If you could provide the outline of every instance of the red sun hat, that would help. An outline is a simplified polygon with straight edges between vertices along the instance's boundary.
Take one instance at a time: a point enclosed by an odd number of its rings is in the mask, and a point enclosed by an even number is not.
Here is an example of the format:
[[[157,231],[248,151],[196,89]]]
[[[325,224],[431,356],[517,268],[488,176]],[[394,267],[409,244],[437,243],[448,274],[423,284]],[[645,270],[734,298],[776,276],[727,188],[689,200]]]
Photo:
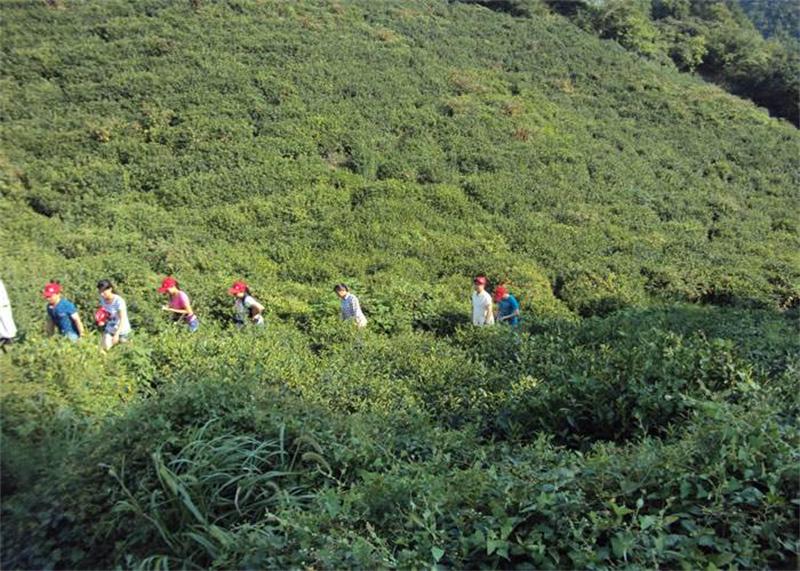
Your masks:
[[[503,297],[509,291],[503,286],[499,286],[495,288],[494,293],[494,300],[496,301],[500,301]]]
[[[228,289],[228,293],[232,295],[236,295],[240,293],[244,293],[248,288],[247,284],[243,281],[237,281]]]
[[[177,280],[172,277],[166,277],[162,282],[161,287],[157,288],[159,293],[165,293],[169,288],[177,286]]]
[[[42,292],[43,297],[47,298],[53,295],[61,293],[62,289],[60,284],[55,282],[51,282],[46,284]]]
[[[479,276],[474,279],[474,283],[476,284],[485,285],[487,284],[487,280],[486,277],[482,276]]]
[[[112,315],[103,307],[99,307],[96,311],[94,315],[95,323],[99,326],[104,326],[108,320]]]

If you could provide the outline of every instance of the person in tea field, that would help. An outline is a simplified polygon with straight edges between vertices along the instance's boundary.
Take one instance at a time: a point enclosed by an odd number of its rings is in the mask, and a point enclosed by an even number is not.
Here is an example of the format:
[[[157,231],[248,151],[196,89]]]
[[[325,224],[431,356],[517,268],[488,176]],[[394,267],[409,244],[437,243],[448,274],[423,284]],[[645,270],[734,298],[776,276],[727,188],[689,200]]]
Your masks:
[[[10,302],[4,283],[0,279],[0,346],[5,352],[5,346],[12,343],[17,333],[17,329],[13,317]]]
[[[359,300],[356,296],[349,292],[349,288],[344,284],[338,284],[334,287],[334,291],[340,299],[340,310],[342,320],[353,320],[357,327],[362,328],[367,325],[367,320],[361,309]]]
[[[172,277],[165,277],[158,291],[160,293],[169,295],[169,300],[167,304],[162,306],[162,310],[172,313],[174,322],[183,322],[187,325],[189,330],[193,332],[197,330],[199,326],[199,319],[194,313],[191,304],[189,296],[183,291],[179,289],[179,285],[176,279]]]
[[[112,283],[106,279],[102,279],[97,284],[100,306],[95,314],[97,325],[103,327],[100,346],[103,350],[107,351],[116,344],[128,342],[132,331],[128,316],[127,306],[124,299],[115,292]]]
[[[234,308],[235,314],[234,319],[238,327],[243,327],[249,321],[258,326],[264,326],[265,322],[263,316],[264,306],[253,297],[247,284],[242,281],[236,281],[228,290],[228,294],[235,296]]]
[[[509,325],[513,327],[517,327],[519,323],[520,307],[516,298],[509,292],[505,286],[501,285],[494,289],[494,300],[498,303],[498,308],[496,322]]]
[[[472,323],[476,326],[489,326],[494,324],[494,320],[492,298],[486,290],[487,280],[485,276],[477,276],[473,281],[474,289],[472,293]]]
[[[75,304],[63,297],[61,284],[57,281],[51,281],[45,285],[42,294],[48,303],[46,309],[47,318],[45,325],[47,334],[51,336],[58,330],[59,334],[71,341],[78,341],[84,334],[84,328],[79,314]]]

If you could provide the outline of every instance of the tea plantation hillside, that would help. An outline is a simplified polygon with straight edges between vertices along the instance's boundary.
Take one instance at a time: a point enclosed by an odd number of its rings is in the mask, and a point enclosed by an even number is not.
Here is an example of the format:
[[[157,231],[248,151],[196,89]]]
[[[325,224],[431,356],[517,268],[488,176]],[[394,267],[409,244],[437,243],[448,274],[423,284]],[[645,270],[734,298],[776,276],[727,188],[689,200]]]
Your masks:
[[[1,0],[0,270],[20,329],[19,341],[0,357],[2,568],[648,568],[796,568],[798,563],[800,412],[800,134],[791,124],[692,76],[640,59],[611,42],[601,41],[533,1],[523,19],[476,5],[442,1],[30,1]],[[96,329],[77,345],[43,336],[45,281],[58,278],[89,324],[99,278],[110,278],[129,305],[133,342],[101,354]],[[478,272],[509,285],[522,304],[521,329],[469,327],[469,287]],[[157,288],[164,275],[175,275],[191,297],[202,326],[194,335],[168,323]],[[234,328],[229,285],[244,278],[267,308],[267,328]],[[359,296],[370,324],[361,332],[340,321],[333,284],[344,281]]]

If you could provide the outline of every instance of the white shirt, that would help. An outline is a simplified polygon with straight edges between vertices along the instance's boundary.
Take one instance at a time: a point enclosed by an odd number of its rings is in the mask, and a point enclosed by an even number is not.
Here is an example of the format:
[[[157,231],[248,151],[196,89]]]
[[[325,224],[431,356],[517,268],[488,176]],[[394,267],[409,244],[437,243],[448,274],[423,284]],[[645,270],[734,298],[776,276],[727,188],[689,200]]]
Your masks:
[[[494,325],[494,317],[492,309],[492,299],[489,293],[484,290],[484,291],[479,294],[474,290],[472,294],[472,319],[473,325],[479,326],[490,325]]]
[[[131,326],[128,318],[128,314],[126,304],[123,298],[116,294],[114,294],[111,300],[107,301],[104,297],[100,296],[100,304],[111,315],[105,326],[105,332],[111,334],[118,333],[123,336],[131,333]],[[120,314],[124,313],[124,319],[120,320]]]
[[[9,299],[3,282],[0,279],[0,338],[12,339],[16,336],[17,330],[13,318]]]
[[[250,317],[251,313],[251,309],[257,302],[251,295],[246,295],[242,298],[237,298],[234,304],[235,311],[237,315],[237,321],[241,326],[250,321],[257,325],[264,325],[264,319],[262,314],[258,314],[253,318]]]
[[[358,298],[349,292],[341,301],[340,306],[342,320],[354,319],[356,324],[360,328],[367,326],[367,320],[362,311],[360,305]]]

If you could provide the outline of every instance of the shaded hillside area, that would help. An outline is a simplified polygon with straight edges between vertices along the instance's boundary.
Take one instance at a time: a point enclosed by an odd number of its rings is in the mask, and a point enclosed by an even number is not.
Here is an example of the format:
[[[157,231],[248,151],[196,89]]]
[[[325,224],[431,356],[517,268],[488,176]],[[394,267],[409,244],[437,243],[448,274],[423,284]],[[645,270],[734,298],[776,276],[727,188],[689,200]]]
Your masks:
[[[778,117],[785,118],[800,127],[799,107],[800,99],[800,46],[798,42],[800,6],[797,2],[777,0],[454,0],[527,19],[550,9],[567,17],[578,26],[603,38],[615,41],[630,51],[652,61],[688,72],[696,72],[734,94],[751,99]]]
[[[771,0],[738,0],[740,6],[754,24],[766,37],[788,36],[800,41],[800,6],[796,3]]]

